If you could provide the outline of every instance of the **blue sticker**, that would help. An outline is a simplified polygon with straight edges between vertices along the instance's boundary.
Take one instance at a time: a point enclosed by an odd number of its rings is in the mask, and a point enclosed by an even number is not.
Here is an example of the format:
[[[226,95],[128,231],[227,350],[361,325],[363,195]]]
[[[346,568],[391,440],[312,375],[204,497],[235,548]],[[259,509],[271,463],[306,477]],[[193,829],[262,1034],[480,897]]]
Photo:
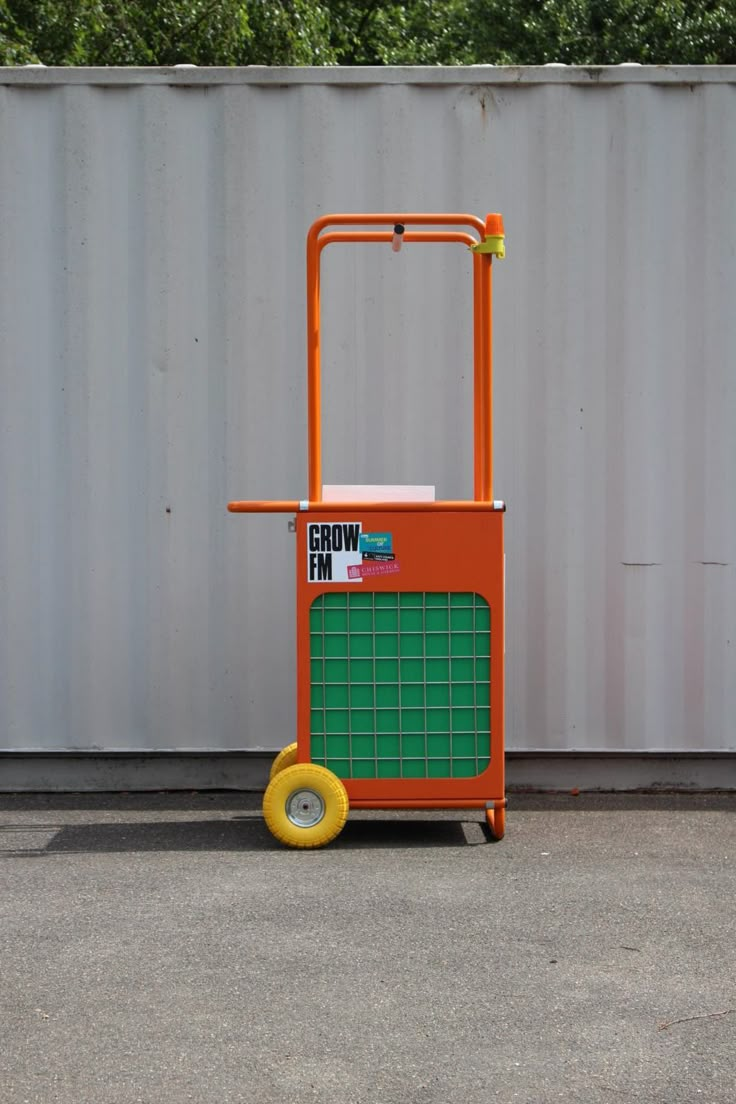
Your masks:
[[[363,553],[374,552],[381,552],[388,553],[392,552],[392,533],[361,533],[359,550]]]

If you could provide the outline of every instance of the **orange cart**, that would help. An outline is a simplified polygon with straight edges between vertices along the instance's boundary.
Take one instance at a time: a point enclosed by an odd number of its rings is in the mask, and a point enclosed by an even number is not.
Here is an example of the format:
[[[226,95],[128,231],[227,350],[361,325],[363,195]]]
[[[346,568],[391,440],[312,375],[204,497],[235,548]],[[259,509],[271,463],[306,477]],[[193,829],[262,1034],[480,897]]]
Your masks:
[[[503,503],[492,499],[492,372],[491,317],[492,258],[504,256],[504,233],[501,215],[415,214],[343,214],[324,216],[313,224],[307,237],[308,498],[301,501],[242,501],[229,503],[230,512],[284,512],[296,515],[297,739],[276,756],[262,805],[267,826],[278,840],[292,847],[317,848],[337,837],[351,808],[481,808],[493,838],[502,839],[505,826],[504,751],[504,594]],[[389,243],[396,252],[405,243],[454,243],[468,248],[472,256],[474,339],[474,498],[466,501],[397,501],[377,489],[367,502],[357,492],[338,502],[324,496],[321,466],[320,256],[326,245],[358,242]]]

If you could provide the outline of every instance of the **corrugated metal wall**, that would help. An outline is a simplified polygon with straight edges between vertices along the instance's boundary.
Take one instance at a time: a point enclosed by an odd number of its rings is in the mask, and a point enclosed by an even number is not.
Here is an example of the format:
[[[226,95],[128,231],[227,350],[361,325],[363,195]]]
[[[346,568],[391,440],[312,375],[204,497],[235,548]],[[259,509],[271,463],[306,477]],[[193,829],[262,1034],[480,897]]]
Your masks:
[[[274,748],[292,739],[294,723],[293,542],[285,518],[229,517],[224,504],[231,497],[297,498],[305,494],[304,237],[311,219],[334,209],[501,210],[506,220],[509,259],[495,267],[495,494],[508,500],[508,746],[517,749],[721,749],[733,747],[736,710],[736,76],[732,70],[2,71],[0,79],[0,742],[1,748]],[[442,497],[470,494],[469,258],[458,248],[407,247],[400,255],[366,246],[325,254],[326,482],[435,482]]]

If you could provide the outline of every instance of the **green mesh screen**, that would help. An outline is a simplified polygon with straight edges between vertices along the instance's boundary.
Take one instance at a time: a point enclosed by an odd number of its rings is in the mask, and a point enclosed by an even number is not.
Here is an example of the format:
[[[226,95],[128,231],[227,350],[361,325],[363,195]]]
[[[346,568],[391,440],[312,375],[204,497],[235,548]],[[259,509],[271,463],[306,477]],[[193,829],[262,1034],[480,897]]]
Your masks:
[[[332,591],[317,598],[310,608],[311,698],[311,759],[344,778],[455,778],[475,776],[488,766],[490,750],[490,609],[481,595],[459,592],[350,592]]]

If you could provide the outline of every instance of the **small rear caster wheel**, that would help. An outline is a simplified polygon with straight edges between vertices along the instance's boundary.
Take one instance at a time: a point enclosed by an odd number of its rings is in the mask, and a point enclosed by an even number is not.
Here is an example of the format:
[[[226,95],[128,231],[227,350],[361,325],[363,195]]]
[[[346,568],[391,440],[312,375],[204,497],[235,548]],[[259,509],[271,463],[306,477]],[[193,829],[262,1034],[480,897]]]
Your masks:
[[[278,753],[274,759],[270,770],[269,781],[273,779],[279,772],[287,767],[295,764],[297,760],[297,743],[295,742],[286,746]]]
[[[346,821],[349,809],[348,796],[342,781],[328,769],[314,764],[305,763],[288,766],[278,772],[268,785],[263,798],[263,813],[267,826],[276,839],[287,846],[298,848],[318,848],[332,841],[341,831]]]
[[[496,805],[495,807],[486,809],[486,818],[489,831],[493,839],[498,841],[504,837],[505,831],[505,805]]]

